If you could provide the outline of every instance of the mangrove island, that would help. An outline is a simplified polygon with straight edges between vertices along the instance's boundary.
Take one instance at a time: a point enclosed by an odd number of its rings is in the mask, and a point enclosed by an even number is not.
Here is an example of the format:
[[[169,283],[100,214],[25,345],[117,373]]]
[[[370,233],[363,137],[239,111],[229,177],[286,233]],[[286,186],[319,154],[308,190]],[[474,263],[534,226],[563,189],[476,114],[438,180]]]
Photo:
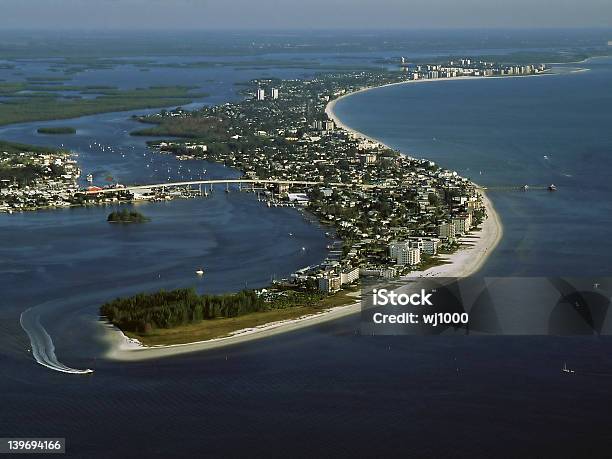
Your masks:
[[[142,214],[136,211],[129,211],[125,208],[124,210],[111,212],[108,216],[107,221],[113,223],[143,223],[151,220]]]
[[[37,133],[42,134],[58,135],[59,134],[76,134],[76,129],[72,127],[64,126],[59,126],[57,127],[42,127],[37,129]]]

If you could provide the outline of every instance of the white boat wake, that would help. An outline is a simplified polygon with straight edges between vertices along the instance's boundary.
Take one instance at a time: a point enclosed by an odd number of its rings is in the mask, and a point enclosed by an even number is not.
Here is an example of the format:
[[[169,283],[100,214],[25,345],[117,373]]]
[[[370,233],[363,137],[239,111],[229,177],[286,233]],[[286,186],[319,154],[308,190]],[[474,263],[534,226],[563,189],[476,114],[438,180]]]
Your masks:
[[[94,372],[90,369],[83,369],[85,370],[71,368],[59,362],[55,353],[55,348],[51,337],[43,326],[40,321],[40,315],[30,308],[23,312],[20,317],[20,325],[27,334],[31,343],[32,354],[37,363],[56,371],[72,374],[89,374]]]

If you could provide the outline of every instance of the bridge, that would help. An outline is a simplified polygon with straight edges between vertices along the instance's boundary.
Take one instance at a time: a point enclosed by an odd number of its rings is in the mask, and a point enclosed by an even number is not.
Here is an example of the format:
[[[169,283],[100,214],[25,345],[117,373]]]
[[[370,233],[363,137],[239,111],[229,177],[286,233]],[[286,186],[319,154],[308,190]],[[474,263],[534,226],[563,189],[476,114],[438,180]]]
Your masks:
[[[386,185],[359,184],[347,183],[332,183],[320,181],[273,180],[263,179],[213,179],[209,180],[202,180],[175,182],[171,182],[143,185],[136,185],[119,188],[104,188],[97,190],[84,190],[88,194],[113,193],[127,191],[147,191],[152,189],[195,186],[206,185],[218,185],[241,184],[264,185],[274,184],[275,185],[317,186],[344,187],[351,187],[355,186],[363,189],[382,188],[386,188]]]
[[[254,179],[232,178],[230,179],[215,179],[160,183],[145,185],[135,185],[119,188],[102,188],[98,190],[84,190],[83,192],[90,194],[115,193],[125,191],[148,191],[154,189],[161,189],[179,187],[185,187],[207,185],[221,185],[240,184],[262,185],[315,186],[344,187],[357,187],[362,189],[389,188],[389,185],[375,184],[364,184],[333,182],[268,179]],[[518,191],[541,190],[549,190],[549,186],[531,185],[526,188],[523,186],[481,186],[474,184],[476,188],[485,191]]]

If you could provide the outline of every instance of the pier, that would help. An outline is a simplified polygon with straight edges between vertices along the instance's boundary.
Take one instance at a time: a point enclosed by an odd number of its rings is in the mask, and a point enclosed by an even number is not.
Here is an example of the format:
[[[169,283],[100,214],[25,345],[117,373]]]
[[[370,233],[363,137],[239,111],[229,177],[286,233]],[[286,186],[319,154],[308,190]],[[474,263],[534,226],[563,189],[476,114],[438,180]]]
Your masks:
[[[489,187],[485,186],[478,186],[477,189],[484,191],[520,191],[524,192],[531,191],[551,191],[551,185],[546,186],[538,185],[523,185],[519,186],[511,185],[503,185],[501,186],[493,186]]]

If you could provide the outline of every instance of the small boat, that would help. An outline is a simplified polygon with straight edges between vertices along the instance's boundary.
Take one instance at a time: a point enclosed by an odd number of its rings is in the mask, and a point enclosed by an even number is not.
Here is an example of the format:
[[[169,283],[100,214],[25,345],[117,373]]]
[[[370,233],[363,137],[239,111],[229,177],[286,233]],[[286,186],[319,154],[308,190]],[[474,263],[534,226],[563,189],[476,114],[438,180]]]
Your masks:
[[[93,181],[93,175],[91,173],[86,176],[86,178],[87,182],[92,183]]]
[[[204,275],[204,271],[201,267],[200,269],[196,270],[196,274],[199,276],[203,276]]]
[[[293,232],[292,234],[290,231],[289,236],[293,236]]]
[[[575,371],[571,369],[568,369],[565,361],[562,369],[562,371],[565,373],[575,373]]]
[[[553,184],[551,184],[548,188],[549,191],[556,191],[557,189],[557,187]]]
[[[529,186],[527,185],[523,185],[522,189],[523,191],[527,191],[529,190]]]

